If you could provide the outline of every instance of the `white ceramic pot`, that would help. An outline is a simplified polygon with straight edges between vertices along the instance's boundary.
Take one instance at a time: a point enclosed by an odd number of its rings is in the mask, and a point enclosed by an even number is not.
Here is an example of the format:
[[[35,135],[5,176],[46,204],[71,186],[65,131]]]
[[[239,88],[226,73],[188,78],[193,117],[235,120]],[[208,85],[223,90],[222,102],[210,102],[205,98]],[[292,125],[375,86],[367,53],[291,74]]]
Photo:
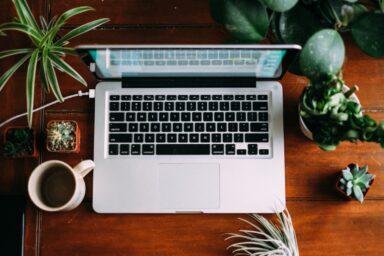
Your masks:
[[[306,125],[303,119],[300,114],[300,103],[298,108],[299,112],[299,123],[301,132],[305,135],[308,139],[313,140],[313,135],[309,128]],[[362,105],[361,104],[358,98],[354,92],[350,97],[351,99],[360,105]],[[343,86],[343,92],[347,92],[350,88],[348,86],[344,85]]]

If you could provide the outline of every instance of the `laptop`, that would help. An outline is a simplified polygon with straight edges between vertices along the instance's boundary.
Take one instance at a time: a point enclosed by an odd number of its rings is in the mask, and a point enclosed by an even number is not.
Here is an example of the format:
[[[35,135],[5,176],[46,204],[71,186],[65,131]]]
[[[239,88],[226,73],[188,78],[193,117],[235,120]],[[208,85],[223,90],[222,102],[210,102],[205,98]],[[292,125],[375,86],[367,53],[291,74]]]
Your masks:
[[[301,48],[297,45],[83,45],[76,48],[82,58],[100,82],[96,85],[94,139],[94,161],[96,165],[93,176],[93,209],[99,213],[264,213],[281,212],[285,207],[285,181],[282,85],[276,80],[281,79]]]

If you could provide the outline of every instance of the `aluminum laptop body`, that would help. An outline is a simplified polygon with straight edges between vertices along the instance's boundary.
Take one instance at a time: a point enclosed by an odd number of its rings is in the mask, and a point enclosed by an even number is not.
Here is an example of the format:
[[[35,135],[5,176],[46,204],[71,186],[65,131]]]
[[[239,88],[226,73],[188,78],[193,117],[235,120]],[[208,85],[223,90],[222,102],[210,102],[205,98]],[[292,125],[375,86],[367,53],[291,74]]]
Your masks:
[[[96,87],[94,135],[94,159],[96,166],[93,175],[93,209],[99,213],[248,213],[252,212],[267,213],[282,211],[285,207],[285,180],[282,85],[277,81],[281,78],[300,49],[298,45],[125,45],[86,45],[77,47],[78,52],[99,81]],[[171,125],[169,119],[157,120],[169,115],[161,112],[157,113],[141,113],[145,107],[154,112],[155,106],[180,106],[181,112],[176,116],[213,117],[212,123],[201,121],[203,129],[210,127],[229,129],[230,124],[213,123],[217,120],[253,115],[243,110],[243,114],[220,112],[222,107],[226,110],[251,108],[251,112],[261,106],[268,106],[268,113],[261,117],[255,110],[255,120],[262,117],[268,132],[259,142],[259,134],[247,132],[242,135],[221,133],[218,137],[231,142],[221,145],[212,145],[217,142],[202,142],[215,137],[214,133],[205,131],[205,135],[191,132],[184,132],[187,127],[195,128],[200,125],[183,121]],[[260,127],[245,119],[232,119],[231,126],[245,130]],[[174,127],[169,132],[184,128],[173,134],[161,134],[161,127]],[[242,140],[232,141],[237,135],[248,141],[258,141],[250,146]],[[154,125],[148,120],[150,115],[159,123]],[[207,106],[215,110],[210,114],[205,114]],[[189,114],[185,112],[184,105],[194,110]],[[236,99],[243,100],[248,103],[231,103]],[[129,121],[131,114],[140,120]],[[186,101],[179,103],[168,103],[174,100]],[[122,133],[133,130],[129,136]],[[139,134],[141,128],[148,133]],[[185,147],[178,145],[183,139]],[[220,103],[226,98],[229,103]],[[253,103],[261,99],[264,103]],[[134,145],[136,140],[142,142]],[[206,99],[206,103],[198,102]],[[173,142],[165,141],[171,138]]]

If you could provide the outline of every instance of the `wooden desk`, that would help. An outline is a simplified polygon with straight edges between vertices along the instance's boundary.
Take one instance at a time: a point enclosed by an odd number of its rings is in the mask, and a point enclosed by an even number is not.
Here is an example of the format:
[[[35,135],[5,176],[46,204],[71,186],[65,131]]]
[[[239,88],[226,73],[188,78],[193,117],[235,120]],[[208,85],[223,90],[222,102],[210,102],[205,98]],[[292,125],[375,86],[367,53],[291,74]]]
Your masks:
[[[292,215],[298,239],[301,255],[384,255],[384,151],[378,145],[370,144],[353,145],[345,142],[334,152],[324,152],[303,136],[298,128],[297,107],[298,98],[307,81],[303,78],[287,74],[283,81],[284,87],[286,174],[287,205]],[[223,234],[248,226],[236,219],[245,215],[98,215],[92,209],[92,174],[86,178],[87,188],[86,200],[76,209],[67,213],[46,213],[36,209],[29,201],[26,217],[25,255],[200,255],[230,255]],[[229,38],[228,34],[210,18],[208,0],[187,1],[177,0],[126,1],[118,0],[77,0],[69,1],[35,0],[31,3],[34,12],[50,17],[72,7],[83,5],[93,5],[97,11],[71,20],[64,30],[68,31],[73,26],[97,17],[109,17],[112,21],[100,30],[94,31],[72,42],[73,46],[81,43],[160,44],[196,44],[223,43]],[[77,154],[54,154],[42,149],[39,159],[16,160],[0,158],[0,194],[26,194],[26,183],[30,173],[37,164],[48,159],[61,159],[73,165],[83,159],[93,158],[93,102],[84,98],[76,98],[34,115],[34,128],[41,133],[49,119],[73,119],[79,122],[81,129],[81,152]],[[344,71],[345,80],[349,84],[358,84],[361,89],[358,95],[367,112],[378,120],[384,120],[384,61],[371,58],[362,53],[347,39],[347,56]],[[333,190],[337,172],[352,161],[370,166],[370,170],[378,176],[363,206],[356,202],[345,202]],[[25,111],[25,70],[17,73],[0,94],[0,121]],[[0,50],[28,46],[28,40],[16,33],[10,33],[7,38],[0,38]],[[60,75],[59,79],[64,96],[85,88],[69,77]],[[96,82],[78,58],[67,58],[71,64],[85,76],[91,89],[95,86]],[[0,22],[9,21],[15,14],[10,1],[0,1]],[[51,101],[53,95],[42,95],[39,85],[36,92],[35,106]],[[16,58],[0,60],[1,74]],[[27,120],[23,119],[12,124],[25,125]]]

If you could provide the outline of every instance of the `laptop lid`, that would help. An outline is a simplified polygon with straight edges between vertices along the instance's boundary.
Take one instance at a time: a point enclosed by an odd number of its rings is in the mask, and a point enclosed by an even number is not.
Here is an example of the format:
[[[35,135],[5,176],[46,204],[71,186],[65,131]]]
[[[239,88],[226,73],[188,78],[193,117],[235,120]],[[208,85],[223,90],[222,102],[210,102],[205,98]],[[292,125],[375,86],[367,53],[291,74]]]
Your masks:
[[[257,80],[277,80],[281,79],[297,55],[301,48],[299,45],[143,45],[84,45],[76,47],[76,50],[98,80],[121,80],[125,78],[177,77],[196,77],[203,78],[232,77],[251,78]]]

